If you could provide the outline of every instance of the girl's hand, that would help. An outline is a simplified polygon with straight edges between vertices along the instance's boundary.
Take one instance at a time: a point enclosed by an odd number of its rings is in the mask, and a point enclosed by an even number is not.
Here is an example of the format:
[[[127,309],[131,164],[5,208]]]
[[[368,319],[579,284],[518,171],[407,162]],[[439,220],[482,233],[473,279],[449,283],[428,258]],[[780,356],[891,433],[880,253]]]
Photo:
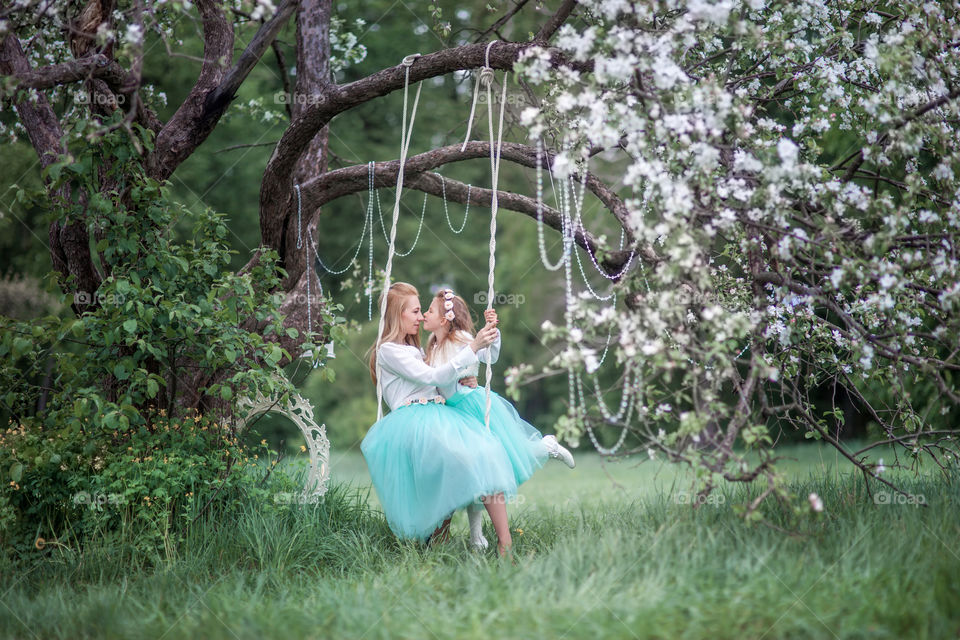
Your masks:
[[[484,317],[487,324],[490,325],[490,324],[494,325],[498,324],[498,319],[496,311],[493,309],[489,309],[484,311]]]
[[[479,331],[474,339],[469,345],[474,352],[486,347],[493,343],[498,335],[496,327],[488,324]]]

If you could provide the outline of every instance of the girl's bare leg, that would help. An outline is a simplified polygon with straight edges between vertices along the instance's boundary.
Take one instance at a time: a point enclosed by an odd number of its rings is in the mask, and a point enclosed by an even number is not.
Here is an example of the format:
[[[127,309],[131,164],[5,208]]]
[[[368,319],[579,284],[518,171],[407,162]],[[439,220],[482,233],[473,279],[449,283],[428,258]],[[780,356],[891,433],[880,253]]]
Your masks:
[[[451,522],[451,518],[447,518],[431,535],[429,539],[431,545],[435,542],[446,542],[450,540],[450,534],[449,529]]]
[[[498,554],[503,557],[512,547],[512,538],[510,533],[504,496],[501,492],[495,495],[482,497],[481,499],[493,523],[498,539]]]

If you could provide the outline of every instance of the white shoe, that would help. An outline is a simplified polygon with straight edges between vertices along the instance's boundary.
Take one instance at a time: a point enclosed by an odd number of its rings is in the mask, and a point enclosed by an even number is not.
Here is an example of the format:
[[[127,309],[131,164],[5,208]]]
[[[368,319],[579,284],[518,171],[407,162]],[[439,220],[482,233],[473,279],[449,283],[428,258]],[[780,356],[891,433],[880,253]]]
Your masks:
[[[551,458],[559,459],[571,469],[575,467],[575,461],[570,451],[558,443],[556,435],[548,435],[543,437],[542,441],[545,445],[548,453]]]
[[[474,549],[480,551],[487,549],[489,544],[482,532],[482,516],[484,509],[481,505],[476,504],[472,504],[467,507],[470,533],[470,546]]]

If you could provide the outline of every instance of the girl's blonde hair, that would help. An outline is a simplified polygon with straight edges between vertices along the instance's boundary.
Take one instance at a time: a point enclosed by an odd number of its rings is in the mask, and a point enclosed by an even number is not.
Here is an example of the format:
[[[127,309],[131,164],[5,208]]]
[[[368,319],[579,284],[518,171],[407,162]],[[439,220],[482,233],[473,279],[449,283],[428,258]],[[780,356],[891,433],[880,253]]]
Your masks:
[[[426,362],[430,364],[437,350],[443,347],[450,340],[458,342],[464,341],[456,335],[460,331],[464,331],[473,336],[475,332],[475,327],[471,312],[464,299],[456,294],[452,296],[454,320],[447,319],[448,331],[438,339],[436,333],[431,334],[428,340],[426,350]],[[447,289],[441,289],[435,294],[433,302],[439,302],[439,309],[442,316],[445,312],[444,305]]]
[[[419,334],[408,334],[404,332],[401,320],[404,302],[411,296],[419,298],[419,293],[415,287],[405,282],[396,282],[391,285],[387,294],[387,303],[384,318],[384,326],[382,334],[368,352],[371,379],[375,385],[377,381],[376,372],[376,358],[377,350],[381,344],[392,342],[421,347]],[[381,294],[380,300],[381,306],[383,301],[383,294]]]

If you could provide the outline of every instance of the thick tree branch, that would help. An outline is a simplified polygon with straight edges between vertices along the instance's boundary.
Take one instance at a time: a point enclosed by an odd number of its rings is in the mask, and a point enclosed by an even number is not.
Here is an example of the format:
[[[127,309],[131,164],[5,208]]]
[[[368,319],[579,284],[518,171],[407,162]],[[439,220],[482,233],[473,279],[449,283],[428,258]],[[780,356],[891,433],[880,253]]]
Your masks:
[[[51,222],[49,229],[50,254],[54,269],[65,278],[72,274],[76,277],[75,286],[78,291],[93,292],[99,285],[99,279],[92,265],[87,231],[84,223],[80,221],[64,227],[57,222]],[[32,100],[28,98],[14,102],[14,107],[44,168],[56,160],[57,156],[65,152],[61,142],[62,128],[46,96],[39,94]],[[9,33],[0,46],[0,73],[22,77],[30,74],[30,66],[18,39]]]
[[[349,84],[334,88],[322,94],[313,96],[300,115],[284,133],[265,170],[260,195],[261,232],[264,246],[277,250],[283,260],[286,253],[284,230],[290,228],[285,219],[293,204],[291,179],[297,162],[316,134],[337,115],[378,97],[386,95],[404,86],[405,68],[402,64],[381,71]],[[471,44],[419,57],[410,68],[410,84],[458,70],[473,69],[484,65],[485,44]],[[490,49],[490,63],[494,69],[511,69],[520,52],[531,45],[527,43],[498,43]]]
[[[202,18],[204,35],[204,56],[200,75],[190,93],[170,120],[158,134],[155,151],[148,160],[148,169],[151,176],[162,179],[168,178],[179,165],[208,137],[235,96],[237,90],[292,14],[297,5],[297,0],[285,0],[277,9],[274,16],[262,26],[234,64],[228,69],[232,56],[234,37],[233,27],[219,3],[204,0],[197,3]]]
[[[97,53],[82,58],[12,74],[17,80],[17,86],[22,88],[47,89],[60,85],[78,82],[96,78],[104,79],[109,85],[119,87],[126,82],[126,74],[120,65],[112,61],[105,55]]]
[[[237,90],[285,25],[298,5],[298,0],[285,0],[280,5],[271,19],[264,23],[216,88],[207,95],[201,120],[205,122],[211,119],[210,129],[225,111],[230,102],[234,99]]]
[[[472,141],[461,151],[461,144],[438,148],[409,158],[404,169],[408,186],[440,197],[442,193],[439,177],[435,176],[414,183],[413,179],[447,163],[490,157],[490,142]],[[355,165],[323,174],[301,185],[303,208],[313,210],[337,198],[368,189],[368,165]],[[621,199],[595,176],[587,173],[587,186],[614,214],[621,226],[626,226],[626,208]],[[536,167],[536,150],[530,146],[514,143],[502,143],[501,158],[529,168]],[[536,200],[508,192],[502,192],[501,206],[537,218]],[[376,187],[394,187],[399,170],[399,160],[375,164],[374,181]],[[629,257],[629,251],[617,251],[607,259],[604,266],[609,273],[617,273]],[[596,255],[598,248],[603,249],[589,233],[577,233],[576,241],[581,247]],[[449,198],[465,203],[467,185],[462,185],[462,194],[458,187],[461,183],[447,179]],[[544,222],[558,231],[563,228],[558,213],[544,206]],[[492,191],[484,189],[471,188],[471,200],[489,205]],[[660,259],[651,248],[641,252],[646,261],[655,262]],[[552,162],[553,157],[544,151],[542,161],[546,166]]]
[[[226,69],[232,59],[234,39],[233,27],[220,4],[211,0],[198,0],[197,6],[203,24],[204,50],[202,67],[196,83],[178,109],[158,134],[154,150],[147,162],[148,174],[155,178],[166,180],[180,163],[187,158],[206,136],[215,123],[204,117],[205,102],[209,96],[224,80],[227,74]]]
[[[405,186],[439,197],[443,197],[461,203],[467,203],[468,184],[445,178],[429,171],[411,176],[405,180]],[[537,199],[523,195],[504,191],[498,191],[498,207],[525,214],[534,220],[538,219]],[[630,260],[631,251],[614,251],[605,259],[599,263],[608,274],[616,274],[623,270],[624,265]],[[540,215],[544,223],[558,231],[562,230],[563,224],[560,212],[542,204]],[[599,246],[597,240],[587,231],[580,229],[574,237],[576,244],[596,256]],[[469,201],[475,205],[489,206],[492,201],[492,190],[470,186],[469,191]]]
[[[56,156],[63,152],[61,141],[62,132],[60,124],[46,96],[39,93],[34,101],[28,97],[22,100],[14,101],[14,107],[44,168],[55,160]],[[31,77],[32,71],[17,37],[11,33],[4,38],[0,47],[0,74],[19,78]]]

